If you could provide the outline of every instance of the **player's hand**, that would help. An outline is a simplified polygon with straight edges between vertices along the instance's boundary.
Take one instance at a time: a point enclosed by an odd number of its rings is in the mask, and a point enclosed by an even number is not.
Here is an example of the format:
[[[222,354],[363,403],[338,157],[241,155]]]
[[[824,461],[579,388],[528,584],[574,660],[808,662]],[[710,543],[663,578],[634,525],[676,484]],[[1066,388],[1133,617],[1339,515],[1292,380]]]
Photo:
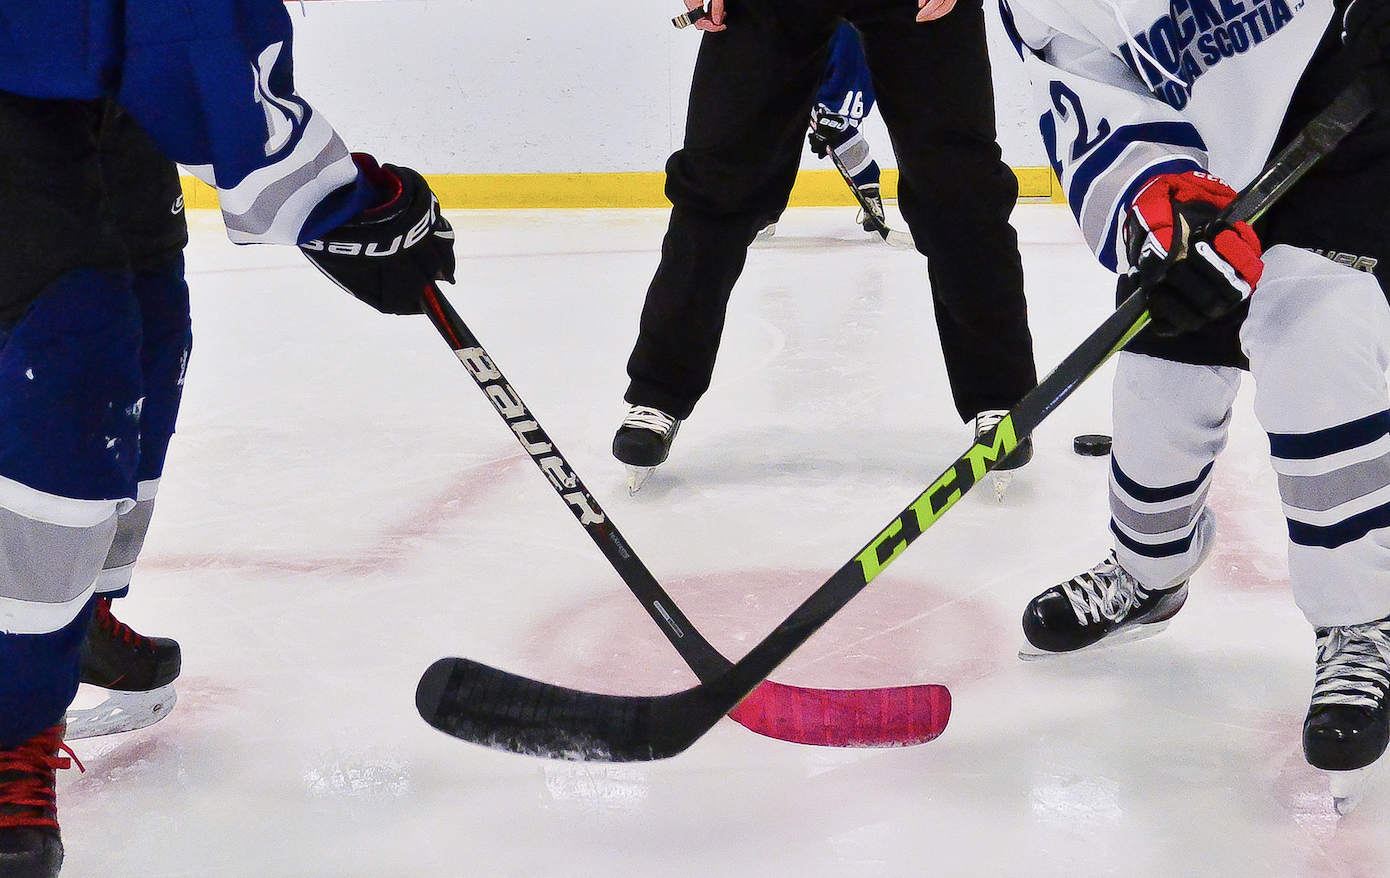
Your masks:
[[[1149,309],[1155,334],[1170,336],[1197,329],[1227,313],[1253,292],[1263,270],[1260,241],[1247,223],[1213,223],[1220,211],[1236,198],[1237,193],[1216,177],[1200,172],[1158,175],[1137,193],[1126,220],[1124,234],[1132,279],[1149,289]]]
[[[855,129],[850,119],[846,116],[826,111],[817,106],[812,112],[812,120],[808,135],[808,143],[815,156],[825,159],[829,152],[837,149],[848,141],[855,134]]]
[[[726,30],[724,0],[710,0],[708,12],[706,16],[694,24],[697,29],[710,32],[717,32]],[[683,0],[687,10],[693,10],[704,6],[703,0]]]
[[[453,228],[441,215],[437,199],[422,176],[411,169],[388,164],[380,167],[371,156],[354,152],[353,159],[364,176],[385,198],[384,203],[363,211],[321,238],[300,245],[303,252],[322,272],[346,290],[379,311],[392,314],[418,314],[423,312],[422,296],[425,285],[440,280],[454,282]]]
[[[916,16],[916,21],[921,22],[932,21],[947,15],[953,8],[957,0],[918,0],[919,11]]]

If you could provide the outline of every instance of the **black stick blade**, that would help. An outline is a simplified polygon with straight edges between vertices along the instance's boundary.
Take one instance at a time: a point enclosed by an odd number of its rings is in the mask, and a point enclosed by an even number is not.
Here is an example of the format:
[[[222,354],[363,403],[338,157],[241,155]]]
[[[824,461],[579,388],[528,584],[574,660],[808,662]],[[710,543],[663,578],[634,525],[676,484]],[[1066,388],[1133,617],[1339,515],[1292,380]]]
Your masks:
[[[725,693],[720,686],[701,685],[682,692],[658,696],[629,696],[592,693],[541,682],[462,658],[442,658],[430,666],[422,676],[416,692],[416,708],[428,724],[451,736],[490,748],[555,759],[618,762],[659,760],[681,753],[708,730],[735,704],[742,693]]]

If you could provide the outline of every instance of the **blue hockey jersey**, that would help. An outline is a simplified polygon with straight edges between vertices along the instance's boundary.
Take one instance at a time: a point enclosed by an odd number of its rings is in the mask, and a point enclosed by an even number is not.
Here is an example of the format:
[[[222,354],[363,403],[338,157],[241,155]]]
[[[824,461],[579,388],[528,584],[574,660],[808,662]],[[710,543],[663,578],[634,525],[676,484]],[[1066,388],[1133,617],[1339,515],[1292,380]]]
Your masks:
[[[228,236],[237,243],[296,243],[322,235],[368,205],[373,196],[332,126],[294,91],[291,22],[281,0],[0,0],[0,90],[31,97],[65,99],[112,98],[124,107],[171,159],[217,189]]]

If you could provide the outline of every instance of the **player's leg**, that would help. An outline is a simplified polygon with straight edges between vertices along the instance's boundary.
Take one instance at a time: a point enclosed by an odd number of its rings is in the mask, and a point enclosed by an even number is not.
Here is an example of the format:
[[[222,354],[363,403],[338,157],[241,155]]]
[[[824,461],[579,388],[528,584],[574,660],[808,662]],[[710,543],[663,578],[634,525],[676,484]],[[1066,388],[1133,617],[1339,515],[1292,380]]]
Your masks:
[[[1186,599],[1187,581],[1211,550],[1215,523],[1206,503],[1214,460],[1226,444],[1231,408],[1239,387],[1241,372],[1233,367],[1191,365],[1122,351],[1118,356],[1113,389],[1113,441],[1109,490],[1114,550],[1097,566],[1043,592],[1025,610],[1022,627],[1029,644],[1021,654],[1024,658],[1071,652],[1100,644],[1111,645],[1158,633]]]
[[[142,327],[140,362],[144,396],[140,416],[140,448],[136,505],[119,516],[115,538],[97,582],[97,603],[82,655],[82,682],[106,688],[127,691],[146,691],[169,685],[181,669],[181,650],[173,639],[143,636],[115,617],[111,601],[126,594],[150,521],[169,443],[174,430],[191,343],[188,293],[182,252],[188,240],[182,193],[175,167],[120,108],[111,105],[102,135],[102,165],[108,193],[106,215],[125,245],[133,272],[133,289],[140,307]]]
[[[878,225],[863,215],[859,221],[866,231],[875,231],[885,221],[881,193],[881,171],[861,130],[861,124],[872,108],[875,100],[872,82],[858,31],[849,22],[841,22],[831,40],[825,78],[817,94],[809,138],[813,150],[822,157],[831,151],[872,210],[877,212]]]
[[[1279,245],[1265,253],[1266,268],[1241,335],[1256,383],[1255,411],[1270,440],[1271,455],[1288,524],[1290,577],[1295,600],[1317,632],[1317,675],[1304,732],[1305,755],[1316,768],[1339,771],[1363,768],[1383,754],[1390,736],[1390,588],[1385,571],[1390,570],[1390,395],[1384,378],[1390,363],[1390,309],[1375,277],[1304,250]]]
[[[59,755],[63,713],[79,685],[79,647],[87,627],[95,579],[112,541],[118,510],[132,503],[137,456],[139,315],[121,247],[102,218],[103,187],[96,147],[105,113],[98,102],[36,100],[0,93],[0,236],[5,243],[4,270],[0,272],[0,582],[0,788],[0,873],[26,877],[56,875],[62,858],[52,772],[65,762]]]
[[[1016,233],[1008,221],[1017,198],[1017,180],[1002,159],[995,137],[994,103],[981,0],[960,0],[949,15],[930,23],[913,22],[917,4],[884,0],[863,6],[852,18],[861,33],[881,115],[890,132],[899,167],[898,204],[920,252],[928,257],[928,271],[947,371],[958,414],[967,421],[983,411],[1009,409],[1037,382]]]
[[[684,145],[667,162],[666,193],[673,206],[658,268],[648,290],[641,316],[638,337],[628,363],[630,416],[614,438],[613,455],[640,471],[664,462],[679,422],[688,416],[709,385],[722,333],[729,295],[743,268],[749,244],[768,216],[780,211],[795,180],[806,123],[834,23],[828,12],[812,13],[798,0],[740,0],[728,4],[727,30],[703,37],[692,81]]]
[[[184,369],[191,346],[187,294],[181,254],[166,263],[135,273],[133,286],[141,311],[143,335],[141,370],[145,395],[140,416],[140,452],[136,505],[119,515],[115,535],[97,581],[96,605],[82,650],[82,682],[118,691],[149,691],[170,685],[181,671],[181,649],[171,638],[144,636],[118,619],[113,611],[113,600],[127,595],[134,567],[143,546],[150,522],[181,395]]]

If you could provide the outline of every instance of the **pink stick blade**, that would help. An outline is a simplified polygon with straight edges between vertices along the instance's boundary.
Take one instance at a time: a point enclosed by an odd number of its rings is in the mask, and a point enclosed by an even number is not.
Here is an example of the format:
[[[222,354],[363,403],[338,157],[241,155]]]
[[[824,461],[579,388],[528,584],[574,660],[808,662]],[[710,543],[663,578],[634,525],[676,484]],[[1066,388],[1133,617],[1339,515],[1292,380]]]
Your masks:
[[[811,689],[764,681],[727,715],[755,733],[780,740],[809,745],[840,747],[894,747],[915,745],[933,740],[945,730],[950,716],[951,696],[946,686],[937,684],[855,690]]]

